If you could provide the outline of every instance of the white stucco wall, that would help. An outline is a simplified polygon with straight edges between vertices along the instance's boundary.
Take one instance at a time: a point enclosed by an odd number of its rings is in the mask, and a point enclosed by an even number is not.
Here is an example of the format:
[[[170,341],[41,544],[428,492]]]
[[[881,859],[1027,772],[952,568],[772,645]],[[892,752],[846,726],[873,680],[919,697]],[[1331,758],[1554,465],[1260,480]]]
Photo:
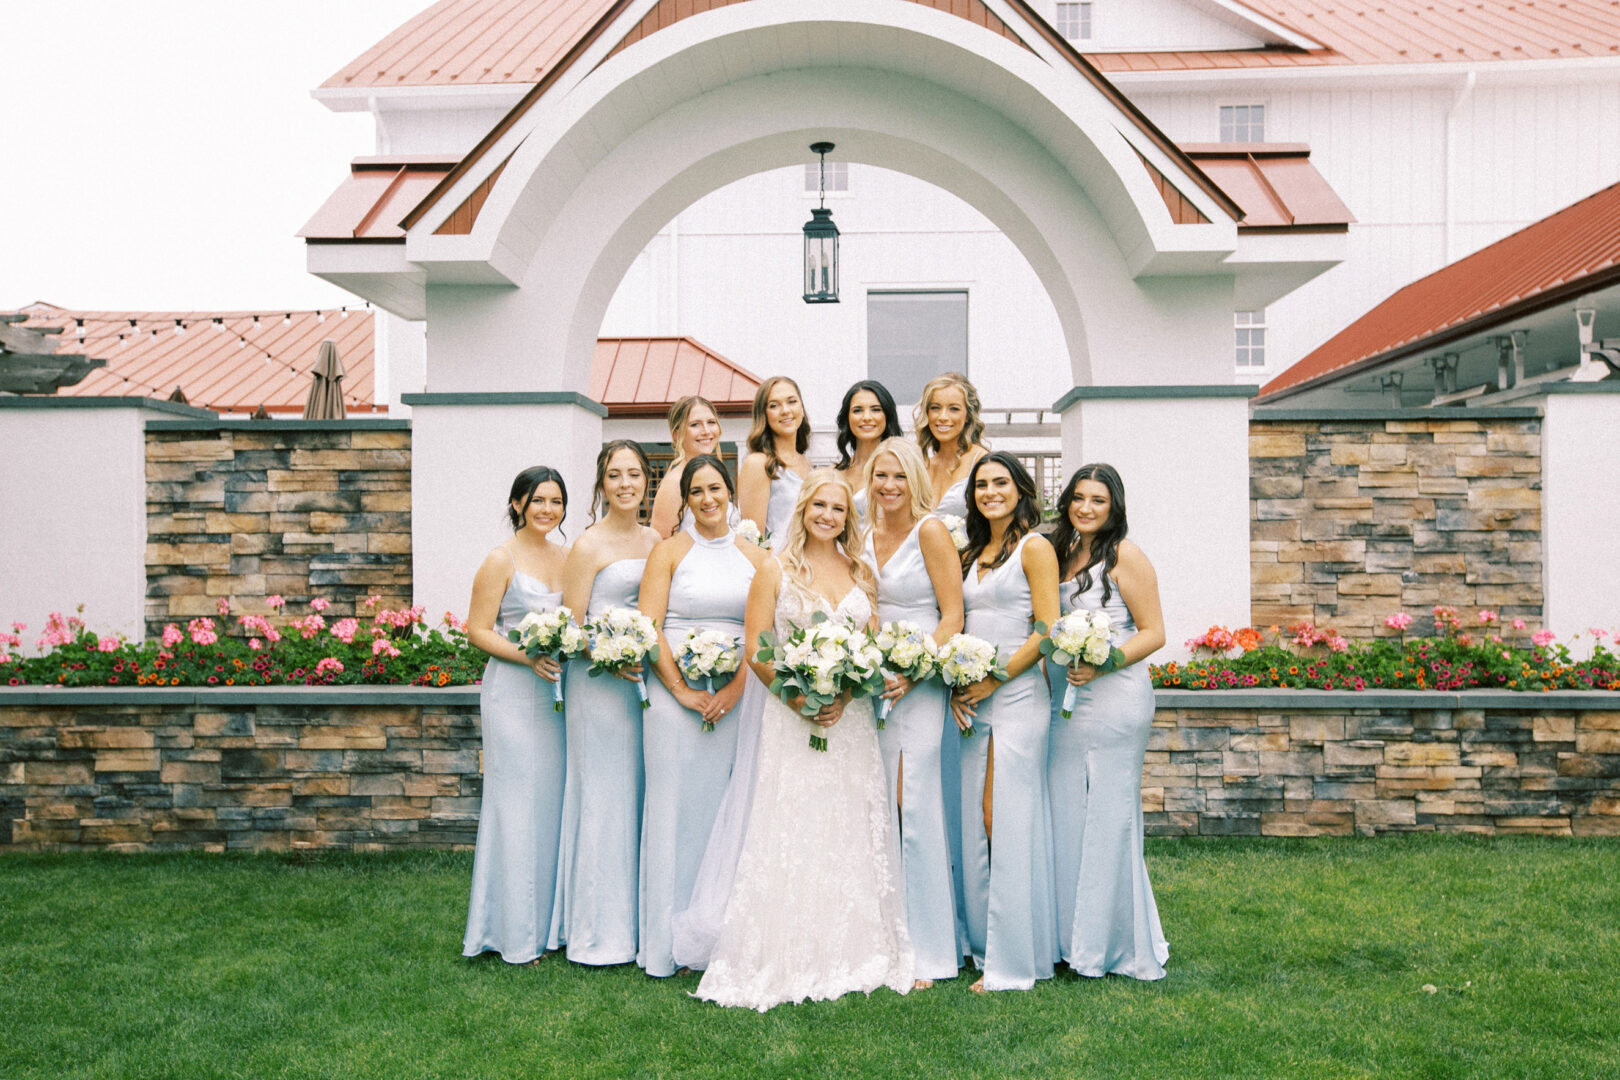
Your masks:
[[[130,400],[75,402],[71,407],[22,407],[15,400],[0,406],[0,445],[8,449],[0,469],[0,499],[5,525],[0,531],[0,624],[26,622],[25,647],[31,648],[50,611],[72,614],[80,604],[89,629],[141,639],[144,619],[146,519],[144,421],[172,417]]]
[[[1554,393],[1545,398],[1542,457],[1545,625],[1565,638],[1598,626],[1609,631],[1620,630],[1620,561],[1615,558],[1616,541],[1620,539],[1620,500],[1614,497],[1611,477],[1615,462],[1620,461],[1620,393]]]

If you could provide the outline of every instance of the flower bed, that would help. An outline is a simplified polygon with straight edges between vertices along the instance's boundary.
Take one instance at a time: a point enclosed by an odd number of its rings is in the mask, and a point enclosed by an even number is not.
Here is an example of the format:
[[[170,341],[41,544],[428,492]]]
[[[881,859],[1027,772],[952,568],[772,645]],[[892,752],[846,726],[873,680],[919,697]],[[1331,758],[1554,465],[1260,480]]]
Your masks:
[[[1515,691],[1620,690],[1620,656],[1609,645],[1620,637],[1598,628],[1590,629],[1591,653],[1582,660],[1572,648],[1582,635],[1561,643],[1550,630],[1531,631],[1520,618],[1503,625],[1494,611],[1479,610],[1473,628],[1466,631],[1455,608],[1434,608],[1434,636],[1406,637],[1413,618],[1405,613],[1390,615],[1384,624],[1400,636],[1352,643],[1335,632],[1303,623],[1262,632],[1251,627],[1233,631],[1219,625],[1186,643],[1195,651],[1192,660],[1150,666],[1155,688],[1190,690],[1240,690],[1258,688],[1320,689],[1329,691],[1490,689]]]
[[[328,625],[323,613],[330,603],[316,597],[304,618],[276,620],[260,614],[231,615],[229,600],[218,601],[218,618],[192,618],[184,629],[169,623],[159,641],[133,642],[89,631],[81,618],[52,613],[36,645],[43,651],[30,657],[7,650],[20,648],[25,625],[13,622],[11,633],[0,633],[0,686],[50,685],[68,687],[133,686],[167,687],[392,684],[447,686],[478,683],[487,656],[469,643],[462,622],[447,612],[440,627],[428,628],[421,607],[388,611],[375,595],[360,605],[364,617],[338,619]],[[284,605],[280,597],[270,597],[268,606],[279,615]]]

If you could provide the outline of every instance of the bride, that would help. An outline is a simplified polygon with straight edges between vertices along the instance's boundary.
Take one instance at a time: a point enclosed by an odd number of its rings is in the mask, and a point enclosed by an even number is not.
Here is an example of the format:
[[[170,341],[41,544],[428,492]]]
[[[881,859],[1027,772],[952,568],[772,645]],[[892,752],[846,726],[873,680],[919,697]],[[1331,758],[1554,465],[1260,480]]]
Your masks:
[[[772,696],[764,706],[752,808],[732,890],[713,954],[695,995],[725,1005],[766,1010],[779,1003],[829,999],[886,985],[902,995],[913,988],[913,953],[907,935],[896,822],[869,701],[838,699],[810,720],[799,713],[802,697],[786,704]],[[850,488],[830,469],[819,469],[803,482],[780,554],[761,565],[750,590],[746,616],[750,666],[768,685],[773,670],[755,659],[759,633],[770,628],[781,641],[820,612],[865,628],[874,617],[875,575],[861,559]],[[826,753],[809,748],[812,725],[819,726],[827,741]]]

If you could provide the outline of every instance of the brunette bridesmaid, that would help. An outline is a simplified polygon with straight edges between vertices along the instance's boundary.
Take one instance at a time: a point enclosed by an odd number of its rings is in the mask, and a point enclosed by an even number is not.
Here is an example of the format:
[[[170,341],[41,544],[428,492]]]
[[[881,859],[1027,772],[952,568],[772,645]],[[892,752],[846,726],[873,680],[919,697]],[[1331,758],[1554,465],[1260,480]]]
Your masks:
[[[662,537],[671,536],[677,527],[677,520],[682,518],[683,501],[680,492],[680,476],[686,462],[696,456],[707,454],[718,455],[721,436],[721,427],[716,409],[707,399],[696,395],[688,395],[678,400],[669,410],[668,417],[671,444],[675,454],[657,488],[649,524]],[[690,525],[691,515],[686,514],[684,520]]]
[[[985,426],[981,418],[978,392],[964,375],[952,372],[931,379],[923,389],[913,418],[917,440],[927,462],[930,480],[936,497],[935,510],[938,514],[964,517],[968,514],[967,477],[974,464],[989,451],[983,440]]]
[[[1047,770],[1049,714],[1048,689],[1037,663],[1042,635],[1033,628],[1037,620],[1049,626],[1058,614],[1058,563],[1050,542],[1032,531],[1040,522],[1039,498],[1032,479],[1013,455],[997,451],[983,456],[969,473],[968,545],[961,555],[967,633],[997,645],[1008,676],[1004,683],[992,676],[954,692],[951,705],[958,724],[974,731],[962,749],[963,834],[969,939],[983,973],[973,990],[1030,989],[1037,980],[1051,977],[1058,952]]]
[[[1148,980],[1163,978],[1168,953],[1144,859],[1140,777],[1154,712],[1154,696],[1145,659],[1165,644],[1156,574],[1138,546],[1127,539],[1125,492],[1118,473],[1107,464],[1090,464],[1076,470],[1062,493],[1053,541],[1061,569],[1060,603],[1064,614],[1076,609],[1107,612],[1112,624],[1112,641],[1124,653],[1124,666],[1105,672],[1084,663],[1068,669],[1048,664],[1052,701],[1049,776],[1056,857],[1055,872],[1059,942],[1063,958],[1078,975],[1118,974]],[[1060,717],[1064,691],[1069,684],[1079,688],[1071,718]]]
[[[870,524],[868,517],[867,467],[879,443],[884,440],[903,436],[894,399],[882,382],[864,380],[853,384],[845,394],[838,413],[836,444],[840,458],[833,468],[854,492],[854,509],[863,528]]]
[[[595,965],[624,964],[637,958],[640,830],[643,792],[642,711],[635,681],[641,669],[617,677],[588,678],[589,659],[571,660],[566,685],[568,764],[564,814],[563,930],[569,960]],[[597,459],[591,524],[570,551],[563,570],[563,600],[582,624],[612,606],[634,608],[647,558],[658,538],[653,529],[641,525],[637,516],[647,491],[648,460],[638,443],[618,439],[604,445]]]
[[[555,898],[565,770],[564,719],[553,707],[561,668],[550,656],[532,660],[506,636],[527,613],[559,606],[566,549],[551,539],[565,517],[568,497],[562,476],[553,469],[540,465],[520,472],[511,487],[506,511],[515,535],[488,555],[475,574],[467,627],[469,641],[490,656],[479,688],[483,754],[483,786],[463,955],[494,951],[511,964],[531,963],[554,946]]]
[[[946,790],[960,785],[959,768],[946,775],[941,769],[949,712],[945,686],[933,679],[914,684],[902,676],[890,677],[885,697],[893,708],[878,735],[893,798],[899,810],[908,928],[915,957],[918,989],[958,974],[962,957],[947,810]],[[928,512],[932,494],[921,453],[910,439],[883,439],[869,459],[866,487],[872,512],[866,554],[878,573],[878,622],[912,621],[940,645],[963,628],[962,580],[957,552],[946,527]]]
[[[640,883],[640,949],[637,960],[650,976],[676,974],[673,918],[688,905],[732,769],[739,734],[738,711],[751,684],[741,666],[729,680],[717,679],[715,687],[688,685],[676,663],[678,652],[689,636],[712,631],[735,640],[739,663],[744,656],[744,613],[754,572],[769,555],[759,545],[739,539],[728,523],[734,485],[720,458],[701,454],[688,460],[677,478],[694,531],[679,530],[652,550],[641,585],[638,606],[659,626],[660,650],[643,727],[646,789],[642,828]]]
[[[784,375],[765,379],[754,396],[751,429],[746,443],[751,454],[741,464],[738,481],[741,516],[778,541],[784,534],[802,484],[811,469],[807,451],[812,430],[796,382]]]

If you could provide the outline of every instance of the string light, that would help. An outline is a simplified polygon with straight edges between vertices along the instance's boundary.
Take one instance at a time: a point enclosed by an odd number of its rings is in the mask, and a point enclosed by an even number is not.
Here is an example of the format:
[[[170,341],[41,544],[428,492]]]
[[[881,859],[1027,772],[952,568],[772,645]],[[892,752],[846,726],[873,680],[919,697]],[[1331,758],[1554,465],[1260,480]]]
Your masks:
[[[252,317],[252,328],[256,331],[261,327],[260,318],[257,314]]]
[[[282,326],[287,326],[291,324],[291,315],[292,314],[288,313],[284,315],[282,322]]]
[[[78,340],[82,342],[85,337],[84,319],[79,317],[76,321],[76,336]]]
[[[174,319],[174,332],[177,336],[185,334],[186,328],[181,319]]]
[[[326,320],[326,316],[324,312],[318,310],[316,313],[318,323],[324,323]]]
[[[215,317],[212,321],[215,332],[224,332],[225,328],[223,320],[221,317]]]

